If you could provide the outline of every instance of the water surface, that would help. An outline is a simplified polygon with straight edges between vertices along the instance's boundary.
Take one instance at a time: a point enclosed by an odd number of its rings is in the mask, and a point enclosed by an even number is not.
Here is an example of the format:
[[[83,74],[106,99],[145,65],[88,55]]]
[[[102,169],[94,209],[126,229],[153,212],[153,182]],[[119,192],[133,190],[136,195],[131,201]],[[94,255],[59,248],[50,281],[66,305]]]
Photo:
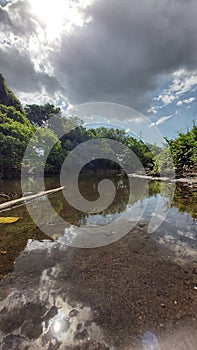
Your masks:
[[[88,249],[83,249],[61,245],[55,240],[51,240],[33,223],[24,205],[0,215],[19,216],[21,220],[13,225],[1,225],[0,237],[1,251],[1,273],[6,276],[1,281],[0,302],[0,342],[2,349],[137,349],[150,350],[166,349],[195,350],[197,341],[196,336],[197,325],[196,321],[197,307],[196,291],[197,235],[196,219],[197,215],[197,187],[177,183],[173,200],[170,205],[171,184],[152,181],[148,183],[142,179],[128,179],[122,176],[110,177],[116,187],[116,197],[110,206],[101,213],[89,214],[73,209],[65,200],[61,192],[49,196],[50,202],[58,213],[68,224],[68,228],[86,226],[90,228],[98,225],[102,227],[116,220],[126,211],[131,217],[133,208],[144,212],[139,221],[129,233],[116,242],[103,247]],[[85,198],[93,201],[98,198],[97,186],[102,177],[81,177],[79,184],[80,191]],[[155,217],[155,209],[158,202],[169,210],[165,221],[152,233],[148,233],[148,226],[151,219]],[[7,193],[20,191],[20,181],[0,181],[0,191]],[[27,193],[33,188],[39,191],[39,179],[31,178],[27,180]],[[58,178],[47,178],[45,188],[50,189],[59,186]],[[54,234],[58,224],[49,217],[48,219]],[[129,181],[132,189],[132,196],[129,196]],[[33,202],[36,207],[37,202],[45,198]],[[70,237],[71,243],[74,237]]]

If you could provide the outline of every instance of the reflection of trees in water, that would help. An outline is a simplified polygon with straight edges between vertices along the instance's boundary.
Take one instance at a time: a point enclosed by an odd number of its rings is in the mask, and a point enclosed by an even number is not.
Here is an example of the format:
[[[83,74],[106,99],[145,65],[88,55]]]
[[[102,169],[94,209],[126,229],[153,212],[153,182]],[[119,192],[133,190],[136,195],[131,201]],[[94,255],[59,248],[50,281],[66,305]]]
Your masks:
[[[189,187],[188,185],[182,184],[177,184],[174,197],[171,205],[177,207],[180,212],[186,212],[192,215],[193,218],[197,218],[197,187]]]
[[[177,183],[175,189],[174,196],[171,203],[171,207],[176,207],[181,212],[186,212],[190,214],[193,218],[197,218],[197,187],[191,187],[190,188],[188,184]],[[150,181],[149,184],[149,195],[151,196],[155,196],[161,193],[166,197],[169,198],[171,197],[171,184],[164,183],[156,181]]]
[[[88,176],[82,177],[79,181],[79,188],[81,193],[84,198],[90,201],[94,201],[99,197],[98,189],[98,185],[101,180],[107,178],[111,180],[114,184],[116,189],[116,194],[114,199],[110,206],[99,214],[104,217],[111,214],[116,214],[124,212],[128,204],[132,205],[133,204],[147,196],[148,192],[148,184],[144,179],[132,178],[129,179],[126,175],[110,176],[100,175],[94,176]],[[79,226],[86,223],[86,219],[92,215],[85,213],[79,211],[71,207],[62,197],[60,198],[60,194],[56,196],[60,199],[64,201],[64,206],[61,212],[61,216],[66,220],[71,223]],[[131,194],[130,191],[130,186],[131,188]]]
[[[94,201],[99,197],[98,189],[98,185],[101,180],[108,178],[114,183],[116,190],[116,195],[110,206],[100,213],[101,216],[105,217],[111,214],[116,214],[124,212],[127,205],[135,204],[136,202],[145,198],[160,195],[170,199],[172,192],[172,184],[158,181],[149,181],[139,178],[129,178],[123,174],[119,175],[111,176],[103,174],[103,175],[82,176],[79,180],[79,188],[83,197],[90,201]],[[178,184],[177,182],[173,200],[172,199],[171,207],[177,207],[180,212],[188,212],[195,218],[197,218],[197,188],[192,188],[185,184]],[[80,226],[80,225],[85,224],[88,216],[92,216],[94,214],[88,214],[77,210],[69,205],[62,194],[58,193],[48,198],[53,202],[53,206],[58,208],[58,213],[69,223]],[[50,184],[52,184],[53,179],[51,178]],[[61,209],[60,203],[63,204]],[[130,186],[131,188],[131,194],[130,191]]]
[[[131,194],[129,204],[133,204],[142,199],[148,196],[148,191],[149,191],[148,187],[148,183],[146,180],[138,178],[130,178]]]
[[[159,194],[161,189],[161,182],[157,181],[149,181],[149,194],[152,196],[156,195],[155,196]]]
[[[174,185],[173,183],[169,183],[157,181],[151,181],[153,180],[149,181],[149,196],[155,196],[159,195],[159,194],[167,199],[172,199],[174,187]]]

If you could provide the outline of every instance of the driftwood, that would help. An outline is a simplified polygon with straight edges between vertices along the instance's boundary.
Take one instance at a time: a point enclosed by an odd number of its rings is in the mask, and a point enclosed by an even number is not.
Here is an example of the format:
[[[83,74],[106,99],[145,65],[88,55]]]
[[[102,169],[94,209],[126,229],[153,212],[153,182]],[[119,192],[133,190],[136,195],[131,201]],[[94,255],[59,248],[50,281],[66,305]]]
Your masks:
[[[129,177],[134,177],[150,180],[165,182],[174,183],[180,182],[183,183],[193,184],[197,184],[197,177],[190,178],[192,177],[184,178],[179,178],[163,177],[159,177],[147,175],[133,174],[128,174]]]
[[[15,200],[7,201],[4,203],[0,204],[0,211],[6,209],[11,208],[17,205],[27,201],[30,201],[37,198],[54,193],[59,191],[63,189],[65,187],[61,187],[51,190],[38,192],[37,194],[27,196],[23,197],[20,198]]]
[[[11,198],[7,195],[2,193],[0,193],[0,197],[6,198],[8,200]]]

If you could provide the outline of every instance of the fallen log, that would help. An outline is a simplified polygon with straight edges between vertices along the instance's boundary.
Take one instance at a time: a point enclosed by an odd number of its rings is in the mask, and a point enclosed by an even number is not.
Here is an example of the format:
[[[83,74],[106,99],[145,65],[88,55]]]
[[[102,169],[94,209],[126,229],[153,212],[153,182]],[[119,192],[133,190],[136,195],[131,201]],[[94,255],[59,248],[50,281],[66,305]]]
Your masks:
[[[8,195],[1,193],[0,192],[0,197],[2,197],[8,200],[10,199]]]
[[[65,186],[51,190],[43,191],[39,192],[36,194],[23,197],[20,198],[15,200],[7,201],[4,203],[0,204],[0,211],[4,210],[5,209],[11,208],[21,203],[33,200],[34,199],[47,195],[57,192],[65,188],[63,187]]]

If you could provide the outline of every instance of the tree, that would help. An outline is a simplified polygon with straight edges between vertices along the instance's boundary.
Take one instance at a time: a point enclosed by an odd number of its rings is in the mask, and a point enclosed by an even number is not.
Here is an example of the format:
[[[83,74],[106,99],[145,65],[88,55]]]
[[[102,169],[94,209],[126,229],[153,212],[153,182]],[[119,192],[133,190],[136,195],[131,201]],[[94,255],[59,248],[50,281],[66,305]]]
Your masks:
[[[61,109],[58,107],[54,107],[54,105],[48,103],[44,105],[31,104],[33,105],[26,105],[25,109],[26,115],[27,117],[34,126],[40,126],[42,127],[47,125],[47,121],[52,115],[61,116]]]
[[[170,149],[169,146],[166,146],[161,152],[154,157],[154,165],[153,172],[158,175],[173,175],[175,170],[175,167],[172,154]]]
[[[5,178],[19,176],[20,172],[21,165],[24,153],[27,145],[34,131],[34,128],[22,112],[18,111],[14,106],[6,106],[1,104],[0,107],[0,175]]]
[[[22,113],[24,112],[23,109],[23,108],[20,102],[16,97],[11,90],[9,90],[6,84],[5,79],[1,73],[0,75],[0,104],[7,106],[11,106],[15,107],[16,111],[18,111]]]
[[[40,127],[36,129],[36,133],[33,136],[28,146],[28,152],[24,161],[24,167],[28,173],[39,173],[44,166],[46,173],[58,173],[61,167],[61,165],[65,158],[66,152],[62,149],[60,141],[53,131],[48,128],[42,128]]]
[[[184,175],[183,174],[188,171],[197,171],[197,127],[194,123],[193,129],[184,133],[179,133],[177,138],[173,140],[166,140],[168,144],[168,147],[166,147],[155,157],[154,164],[154,172],[158,172],[161,167],[167,172],[169,172],[173,166],[175,171],[178,176]],[[172,163],[173,160],[173,165]]]

